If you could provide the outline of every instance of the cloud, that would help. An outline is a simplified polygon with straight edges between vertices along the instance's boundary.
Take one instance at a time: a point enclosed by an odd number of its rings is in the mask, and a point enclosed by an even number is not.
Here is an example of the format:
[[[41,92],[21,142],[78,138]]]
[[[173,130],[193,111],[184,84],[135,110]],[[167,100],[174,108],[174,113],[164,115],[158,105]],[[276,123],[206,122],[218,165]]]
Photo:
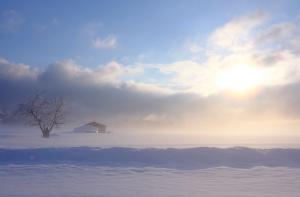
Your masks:
[[[101,35],[101,31],[104,27],[103,23],[98,21],[92,21],[90,22],[89,22],[82,27],[82,31],[81,31],[84,36],[91,40],[91,43],[92,47],[99,49],[112,49],[117,47],[118,41],[117,37],[116,36],[112,34],[106,36],[99,36]]]
[[[278,120],[284,121],[284,126],[287,130],[292,129],[287,127],[285,122],[300,119],[299,109],[300,95],[297,91],[300,87],[299,83],[270,87],[261,92],[253,98],[238,101],[233,100],[222,94],[209,95],[204,97],[198,94],[181,92],[151,84],[128,80],[123,77],[143,74],[136,71],[134,67],[125,66],[115,62],[110,62],[93,69],[78,65],[72,61],[63,61],[49,65],[45,70],[37,70],[28,65],[12,63],[1,58],[0,71],[0,90],[1,94],[0,103],[0,109],[5,110],[13,107],[27,97],[33,94],[37,89],[44,90],[50,95],[63,96],[67,99],[68,107],[68,122],[96,120],[103,121],[114,127],[123,128],[150,130],[155,127],[157,131],[170,130],[174,132],[179,132],[187,129],[191,132],[213,132],[219,129],[218,126],[222,125],[222,130],[232,130],[241,129],[243,125],[250,130],[254,124],[262,127],[263,123],[268,122],[278,126]],[[186,62],[180,64],[172,64],[174,68],[184,66]],[[14,72],[6,70],[8,66],[12,68]],[[238,122],[239,126],[234,126]],[[196,67],[199,65],[191,65]]]
[[[262,24],[267,18],[267,14],[262,12],[257,12],[252,14],[234,19],[227,23],[223,26],[215,30],[213,34],[210,37],[210,41],[212,46],[224,48],[227,50],[240,50],[241,45],[244,46],[248,43],[249,43],[249,37],[251,33],[254,29],[255,28]]]
[[[27,97],[33,94],[37,90],[44,90],[51,95],[63,95],[69,102],[72,113],[70,117],[77,120],[81,119],[85,120],[96,116],[100,118],[107,119],[118,118],[118,116],[122,116],[126,117],[137,116],[140,114],[149,113],[155,109],[159,110],[159,106],[156,105],[157,100],[167,94],[162,88],[132,81],[122,80],[138,74],[142,71],[138,68],[122,65],[114,61],[99,66],[93,69],[81,66],[72,61],[62,61],[50,65],[44,70],[38,70],[24,64],[15,64],[2,58],[0,65],[0,89],[1,95],[0,104],[0,108],[4,109],[13,107]]]
[[[0,102],[1,108],[8,108],[8,109],[20,101],[20,97],[21,98],[28,94],[26,92],[30,89],[36,89],[36,81],[39,73],[38,69],[33,68],[28,65],[20,63],[17,64],[10,62],[3,58],[0,58]]]
[[[16,32],[20,27],[24,21],[24,19],[19,13],[14,10],[7,10],[3,12],[1,17],[0,20],[0,30],[10,32]]]
[[[108,36],[104,38],[99,37],[99,36],[94,39],[92,44],[94,48],[103,49],[111,49],[116,47],[117,45],[117,38],[115,36],[109,35],[111,36]]]
[[[139,68],[127,66],[122,65],[115,61],[108,62],[107,64],[97,66],[96,68],[92,69],[88,67],[84,67],[75,63],[74,61],[70,60],[66,60],[49,65],[47,69],[39,74],[39,81],[46,82],[56,79],[54,83],[59,82],[57,83],[63,82],[67,83],[71,81],[75,83],[80,83],[81,85],[96,86],[102,86],[107,85],[117,87],[121,86],[123,82],[124,84],[123,78],[124,78],[136,75],[142,72]]]
[[[218,80],[222,74],[232,67],[239,65],[248,65],[259,69],[263,75],[263,79],[260,86],[266,87],[294,83],[300,79],[300,62],[299,55],[300,49],[299,45],[300,37],[300,32],[299,25],[294,21],[271,23],[268,19],[270,18],[268,14],[260,12],[256,12],[252,14],[232,19],[212,32],[208,37],[206,41],[198,42],[185,42],[184,46],[197,58],[184,60],[162,65],[153,65],[153,67],[164,73],[172,74],[169,83],[175,85],[186,92],[192,92],[206,96],[220,93],[224,90],[218,86]]]
[[[38,73],[38,69],[32,68],[28,65],[24,64],[18,64],[12,63],[5,59],[0,57],[0,74],[2,78],[22,79],[33,79],[37,77]]]
[[[10,62],[4,59],[0,59],[0,90],[1,94],[0,107],[3,108],[14,105],[38,89],[46,90],[50,95],[62,95],[67,97],[71,113],[69,117],[73,120],[85,120],[96,119],[106,121],[112,125],[119,125],[138,128],[146,128],[150,130],[158,125],[166,130],[178,131],[191,130],[198,132],[211,132],[218,130],[236,131],[241,130],[251,132],[256,129],[293,131],[300,126],[299,120],[300,116],[299,111],[300,96],[298,89],[300,88],[299,45],[296,41],[300,39],[299,28],[294,22],[285,22],[273,24],[266,22],[268,14],[257,13],[243,17],[236,18],[213,31],[201,49],[205,56],[201,61],[187,60],[178,61],[165,64],[148,64],[140,63],[132,65],[123,65],[116,61],[112,61],[94,68],[87,66],[79,65],[72,61],[62,61],[50,65],[44,70],[36,69],[28,65]],[[240,64],[249,65],[260,69],[263,74],[260,90],[254,96],[239,100],[233,98],[220,88],[217,83],[221,74],[229,68]],[[111,45],[106,37],[99,40],[100,46]]]
[[[299,42],[300,40],[300,35],[299,37],[300,30],[299,25],[295,23],[291,22],[282,22],[284,23],[275,24],[268,28],[264,31],[260,33],[260,34],[255,40],[256,46],[267,48],[271,47],[275,50],[287,50],[293,53],[298,54],[299,54],[300,50]]]

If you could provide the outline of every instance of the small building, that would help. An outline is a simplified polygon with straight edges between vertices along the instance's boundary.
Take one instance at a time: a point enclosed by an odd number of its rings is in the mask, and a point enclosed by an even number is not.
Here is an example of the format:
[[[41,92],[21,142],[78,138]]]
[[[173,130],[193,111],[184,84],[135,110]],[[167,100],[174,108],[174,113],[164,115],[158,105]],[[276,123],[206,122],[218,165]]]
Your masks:
[[[77,127],[73,129],[74,132],[89,133],[106,133],[106,125],[96,122],[92,122],[88,123],[84,125]]]

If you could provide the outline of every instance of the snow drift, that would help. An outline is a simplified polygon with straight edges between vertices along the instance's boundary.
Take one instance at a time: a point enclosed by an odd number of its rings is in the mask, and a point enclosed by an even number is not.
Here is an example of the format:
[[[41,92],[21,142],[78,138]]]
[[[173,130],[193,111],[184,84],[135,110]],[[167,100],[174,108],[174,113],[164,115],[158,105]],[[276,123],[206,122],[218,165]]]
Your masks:
[[[236,168],[251,168],[256,166],[277,167],[285,167],[300,168],[300,149],[255,149],[239,147],[231,148],[210,148],[204,147],[179,149],[171,148],[165,149],[149,148],[145,149],[127,148],[102,148],[80,147],[74,147],[72,148],[46,148],[24,149],[0,149],[0,165],[13,164],[62,164],[89,165],[119,167],[152,167],[161,168],[184,169],[196,169],[218,167],[222,166]]]

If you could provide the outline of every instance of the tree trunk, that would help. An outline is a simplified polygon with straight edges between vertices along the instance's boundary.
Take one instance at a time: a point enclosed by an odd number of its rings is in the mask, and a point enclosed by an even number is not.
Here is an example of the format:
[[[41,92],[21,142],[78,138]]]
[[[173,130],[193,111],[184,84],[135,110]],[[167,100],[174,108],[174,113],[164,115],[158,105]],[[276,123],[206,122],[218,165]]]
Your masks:
[[[42,137],[45,138],[49,138],[50,136],[50,131],[48,130],[42,130]]]

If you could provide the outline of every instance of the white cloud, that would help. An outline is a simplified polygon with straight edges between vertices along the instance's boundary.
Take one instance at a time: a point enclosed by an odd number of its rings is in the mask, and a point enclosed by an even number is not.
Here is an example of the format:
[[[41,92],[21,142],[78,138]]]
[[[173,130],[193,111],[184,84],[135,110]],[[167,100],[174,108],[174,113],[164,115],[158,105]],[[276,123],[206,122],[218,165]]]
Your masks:
[[[266,117],[267,121],[272,121],[286,113],[285,119],[293,115],[299,117],[299,103],[300,97],[299,93],[300,69],[299,43],[300,37],[299,28],[294,22],[287,22],[272,24],[264,22],[267,14],[256,14],[234,19],[217,29],[208,36],[207,42],[200,46],[207,47],[203,50],[206,56],[200,61],[184,60],[166,64],[151,64],[123,65],[115,61],[93,68],[78,65],[71,61],[62,62],[51,65],[44,71],[38,72],[28,65],[11,63],[4,59],[0,59],[0,86],[3,92],[7,91],[6,87],[12,87],[11,92],[20,92],[20,83],[16,85],[6,81],[1,81],[4,77],[10,77],[11,79],[28,78],[36,80],[37,86],[67,95],[87,111],[82,111],[93,114],[103,113],[105,118],[109,112],[112,118],[123,114],[127,123],[129,118],[151,122],[160,120],[164,122],[173,121],[179,124],[183,122],[188,126],[193,125],[219,125],[217,123],[227,124],[233,123],[252,120],[257,123],[257,117]],[[229,68],[240,64],[252,66],[262,70],[264,75],[261,84],[263,90],[250,99],[238,102],[233,102],[225,96],[217,84],[220,75]],[[108,38],[100,38],[97,42],[98,47],[115,45],[118,41]],[[5,95],[7,102],[11,102],[10,96]],[[151,76],[153,80],[148,80]]]
[[[205,96],[223,93],[218,84],[220,77],[228,68],[239,65],[247,65],[261,68],[263,75],[261,83],[262,88],[270,86],[282,85],[295,82],[300,80],[300,67],[298,66],[300,62],[299,56],[300,48],[298,42],[300,39],[299,28],[294,22],[287,22],[272,24],[266,22],[269,14],[258,12],[252,14],[231,20],[211,33],[205,42],[200,47],[199,43],[190,41],[185,43],[185,47],[191,52],[195,54],[204,53],[204,58],[200,61],[188,60],[184,60],[166,64],[147,64],[139,63],[139,67],[144,69],[143,73],[139,72],[143,80],[139,80],[139,86],[148,87],[154,90],[156,85],[159,89],[167,89],[171,92],[184,93],[196,93]],[[110,37],[103,38],[97,38],[94,43],[94,47],[103,48],[112,48],[116,45],[117,41],[114,37]],[[148,69],[156,69],[162,75],[166,75],[166,80],[162,83],[157,79],[142,81],[148,78],[147,73]],[[105,69],[116,69],[116,67],[112,66]],[[110,79],[115,78],[116,75],[112,74]],[[121,82],[124,78],[120,77]]]
[[[207,42],[202,44],[207,48],[200,49],[198,42],[189,42],[185,43],[185,47],[191,52],[199,56],[199,49],[206,56],[199,61],[185,60],[162,65],[146,65],[158,69],[161,73],[172,74],[168,83],[178,87],[176,90],[180,92],[193,92],[205,96],[222,93],[220,87],[218,87],[218,78],[229,68],[239,65],[246,65],[259,68],[263,74],[261,85],[263,87],[282,85],[296,82],[300,80],[300,57],[299,59],[300,49],[299,45],[300,37],[300,30],[298,25],[292,22],[285,22],[273,24],[266,23],[268,14],[257,12],[256,13],[234,19],[218,28],[208,36]]]
[[[257,12],[250,15],[244,16],[245,17],[236,18],[227,23],[223,26],[215,30],[213,34],[211,35],[209,39],[211,45],[215,47],[219,47],[224,48],[227,50],[237,50],[241,48],[241,46],[246,46],[249,41],[249,36],[251,36],[251,32],[255,28],[262,24],[267,18],[267,14],[261,12]]]
[[[108,62],[107,64],[97,66],[96,68],[85,67],[77,64],[71,60],[66,60],[50,65],[47,70],[41,73],[42,76],[48,78],[47,76],[56,76],[56,78],[61,78],[62,80],[77,81],[82,84],[95,85],[108,85],[119,86],[126,82],[125,78],[128,78],[132,76],[140,74],[143,70],[140,68],[133,66],[126,66],[119,63],[115,61]]]
[[[99,49],[112,49],[117,47],[118,41],[117,37],[116,36],[112,34],[106,36],[100,36],[101,34],[101,30],[102,30],[104,26],[102,22],[96,21],[91,21],[83,26],[81,30],[82,35],[88,38],[91,42],[92,47]]]
[[[1,76],[6,78],[21,79],[35,79],[38,75],[38,69],[30,67],[31,66],[21,63],[16,64],[11,62],[1,57],[0,58],[0,74]]]
[[[108,36],[103,38],[99,37],[99,36],[94,39],[92,44],[93,46],[94,47],[100,49],[111,49],[116,47],[117,45],[117,38],[115,36],[111,35]]]
[[[71,108],[69,116],[77,120],[86,120],[97,118],[119,124],[135,126],[145,126],[153,124],[162,126],[170,125],[172,131],[186,129],[199,132],[199,128],[205,130],[221,125],[223,130],[241,129],[235,126],[237,121],[248,128],[250,120],[258,124],[268,121],[286,120],[300,117],[298,104],[300,100],[299,83],[268,87],[268,91],[262,92],[254,98],[238,102],[233,102],[220,94],[207,94],[206,97],[200,96],[205,90],[210,91],[211,79],[216,72],[210,67],[206,67],[198,63],[190,61],[184,61],[166,65],[147,65],[143,68],[147,71],[147,67],[161,69],[162,73],[176,73],[171,83],[186,86],[182,89],[166,84],[150,83],[128,80],[129,76],[143,75],[140,66],[126,66],[113,61],[95,68],[80,66],[71,61],[64,61],[50,65],[44,70],[39,71],[28,65],[11,63],[1,57],[0,62],[0,93],[1,91],[0,108],[4,108],[18,103],[38,89],[45,90],[51,95],[61,95],[66,97]],[[282,118],[283,113],[288,114]],[[191,94],[195,91],[199,94]],[[277,68],[273,66],[269,68]]]
[[[96,77],[100,78],[102,82],[117,83],[124,82],[124,78],[140,74],[142,72],[144,72],[140,69],[142,68],[125,66],[115,61],[112,61],[108,63],[107,64],[98,66],[98,68],[94,71],[96,75]]]
[[[170,95],[176,93],[173,89],[168,86],[163,84],[152,83],[148,83],[138,82],[131,80],[127,81],[126,81],[125,85],[131,89],[141,92],[148,93],[153,93],[163,95]]]

